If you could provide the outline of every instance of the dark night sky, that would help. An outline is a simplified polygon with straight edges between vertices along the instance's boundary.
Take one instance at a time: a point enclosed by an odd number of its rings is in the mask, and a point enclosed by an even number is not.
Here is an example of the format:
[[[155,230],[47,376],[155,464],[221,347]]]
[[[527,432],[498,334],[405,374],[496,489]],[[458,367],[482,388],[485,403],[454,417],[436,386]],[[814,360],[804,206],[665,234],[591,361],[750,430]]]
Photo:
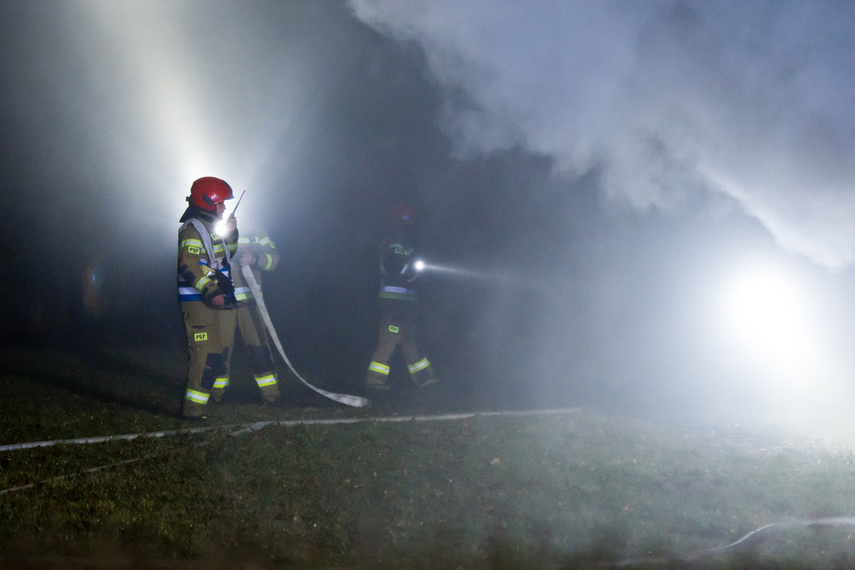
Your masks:
[[[0,6],[0,177],[3,224],[4,337],[9,342],[73,336],[85,342],[171,341],[182,334],[173,281],[176,232],[192,179],[219,175],[245,194],[238,223],[268,228],[282,256],[282,265],[265,283],[270,311],[295,364],[324,377],[361,377],[374,343],[374,256],[387,204],[404,198],[415,205],[425,259],[447,270],[424,274],[425,346],[452,386],[506,405],[571,405],[592,402],[693,411],[709,403],[772,412],[810,404],[821,410],[852,396],[855,362],[851,355],[855,245],[855,10],[850,2],[520,2],[503,1],[182,2],[3,2]],[[95,317],[84,310],[82,280],[95,277],[103,313]]]

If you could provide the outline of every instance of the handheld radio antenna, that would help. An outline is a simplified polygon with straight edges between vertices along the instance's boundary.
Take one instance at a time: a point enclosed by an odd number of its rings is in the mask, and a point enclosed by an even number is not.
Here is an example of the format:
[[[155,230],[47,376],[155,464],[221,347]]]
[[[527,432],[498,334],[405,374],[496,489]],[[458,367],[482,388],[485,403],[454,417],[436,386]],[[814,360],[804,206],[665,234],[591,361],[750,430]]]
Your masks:
[[[247,190],[244,190],[239,198],[237,203],[233,210],[232,211],[229,217],[229,219],[233,219],[235,218],[235,214],[246,191]]]

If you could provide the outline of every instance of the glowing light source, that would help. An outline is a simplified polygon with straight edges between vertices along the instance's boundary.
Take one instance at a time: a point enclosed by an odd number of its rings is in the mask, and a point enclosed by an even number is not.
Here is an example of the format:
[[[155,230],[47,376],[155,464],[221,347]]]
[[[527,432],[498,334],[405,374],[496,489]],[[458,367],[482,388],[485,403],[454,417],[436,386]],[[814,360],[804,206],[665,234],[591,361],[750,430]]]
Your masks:
[[[724,342],[716,347],[715,357],[719,363],[727,363],[727,374],[715,387],[734,401],[749,402],[753,410],[789,428],[815,429],[811,426],[823,425],[830,429],[838,429],[832,424],[849,425],[851,413],[847,405],[853,398],[852,373],[847,358],[839,353],[833,338],[829,336],[828,308],[824,304],[828,290],[821,287],[800,266],[754,258],[745,266],[716,284],[720,302],[712,305],[718,319],[718,333]],[[739,386],[727,382],[736,380]]]
[[[811,327],[805,297],[795,277],[779,267],[767,265],[759,265],[739,273],[725,288],[723,312],[727,333],[757,359],[785,365],[804,361],[811,351],[809,339]]]
[[[222,236],[226,235],[227,231],[226,220],[224,219],[217,222],[214,227],[214,232],[216,236]]]
[[[414,262],[414,267],[417,272],[419,272],[425,269],[426,265],[423,261],[419,259]]]

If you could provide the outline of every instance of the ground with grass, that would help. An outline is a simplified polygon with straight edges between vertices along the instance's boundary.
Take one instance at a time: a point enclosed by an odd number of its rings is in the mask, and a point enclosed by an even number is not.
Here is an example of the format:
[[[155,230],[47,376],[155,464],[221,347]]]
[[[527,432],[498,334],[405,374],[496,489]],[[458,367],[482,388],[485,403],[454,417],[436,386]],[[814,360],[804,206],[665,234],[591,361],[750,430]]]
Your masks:
[[[182,389],[183,355],[151,347],[82,356],[68,351],[3,348],[0,381],[0,445],[143,433],[159,435],[90,443],[61,443],[0,451],[0,567],[63,567],[350,568],[519,568],[630,567],[853,567],[855,548],[849,521],[837,518],[855,514],[855,456],[844,446],[747,425],[661,422],[580,408],[533,414],[462,413],[468,404],[437,391],[426,395],[401,390],[378,397],[370,410],[350,409],[325,400],[293,379],[285,379],[288,405],[264,409],[250,388],[235,389],[229,401],[212,409],[209,425],[193,433],[176,416]],[[736,546],[711,553],[770,523],[788,523],[756,534]]]

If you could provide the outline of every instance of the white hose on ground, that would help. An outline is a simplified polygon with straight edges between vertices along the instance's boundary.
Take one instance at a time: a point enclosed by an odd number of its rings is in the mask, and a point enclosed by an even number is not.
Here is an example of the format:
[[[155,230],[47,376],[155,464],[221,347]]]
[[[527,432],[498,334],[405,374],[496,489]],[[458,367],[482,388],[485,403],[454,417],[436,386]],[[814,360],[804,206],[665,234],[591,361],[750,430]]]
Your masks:
[[[254,422],[244,424],[218,425],[173,430],[116,435],[109,435],[69,439],[28,442],[0,445],[0,452],[24,450],[63,444],[92,444],[123,440],[131,440],[142,437],[159,438],[175,435],[195,434],[213,430],[227,430],[235,434],[257,431],[269,426],[280,426],[284,427],[316,425],[338,425],[373,422],[380,423],[429,422],[438,421],[453,421],[483,417],[522,417],[548,415],[560,415],[580,412],[582,408],[480,411],[432,415],[383,416],[346,418],[320,418]]]
[[[777,532],[784,530],[826,527],[855,527],[855,516],[839,516],[835,517],[800,519],[769,524],[753,530],[738,540],[725,546],[693,551],[671,556],[651,557],[647,558],[643,557],[605,563],[597,566],[612,568],[625,568],[638,565],[645,566],[653,565],[667,567],[696,562],[705,557],[736,552],[742,549],[752,547]]]
[[[83,438],[11,444],[0,446],[0,452],[20,450],[64,444],[88,444],[119,440],[131,440],[140,437],[163,437],[182,434],[193,434],[216,429],[229,431],[232,436],[258,431],[266,427],[276,425],[286,427],[298,425],[336,425],[373,422],[386,423],[445,421],[452,421],[492,416],[512,416],[521,417],[528,416],[565,414],[579,412],[581,408],[569,408],[565,409],[531,410],[513,410],[455,413],[451,414],[381,417],[301,419],[276,421],[264,421],[237,425],[217,426],[210,426],[188,429]],[[109,468],[154,457],[158,454],[148,454],[140,458],[132,459],[84,470],[79,473],[93,473]],[[29,483],[0,491],[0,495],[3,495],[35,487],[37,483]],[[70,474],[43,480],[38,483],[64,480],[76,475]],[[206,441],[197,445],[206,445]]]
[[[353,395],[334,393],[316,387],[301,377],[294,368],[290,362],[284,351],[276,333],[265,305],[263,299],[259,285],[253,274],[250,266],[246,265],[241,267],[241,271],[255,298],[260,313],[279,353],[289,368],[297,377],[301,381],[307,386],[316,392],[328,398],[343,404],[354,407],[367,407],[371,405],[371,401],[369,399]]]

